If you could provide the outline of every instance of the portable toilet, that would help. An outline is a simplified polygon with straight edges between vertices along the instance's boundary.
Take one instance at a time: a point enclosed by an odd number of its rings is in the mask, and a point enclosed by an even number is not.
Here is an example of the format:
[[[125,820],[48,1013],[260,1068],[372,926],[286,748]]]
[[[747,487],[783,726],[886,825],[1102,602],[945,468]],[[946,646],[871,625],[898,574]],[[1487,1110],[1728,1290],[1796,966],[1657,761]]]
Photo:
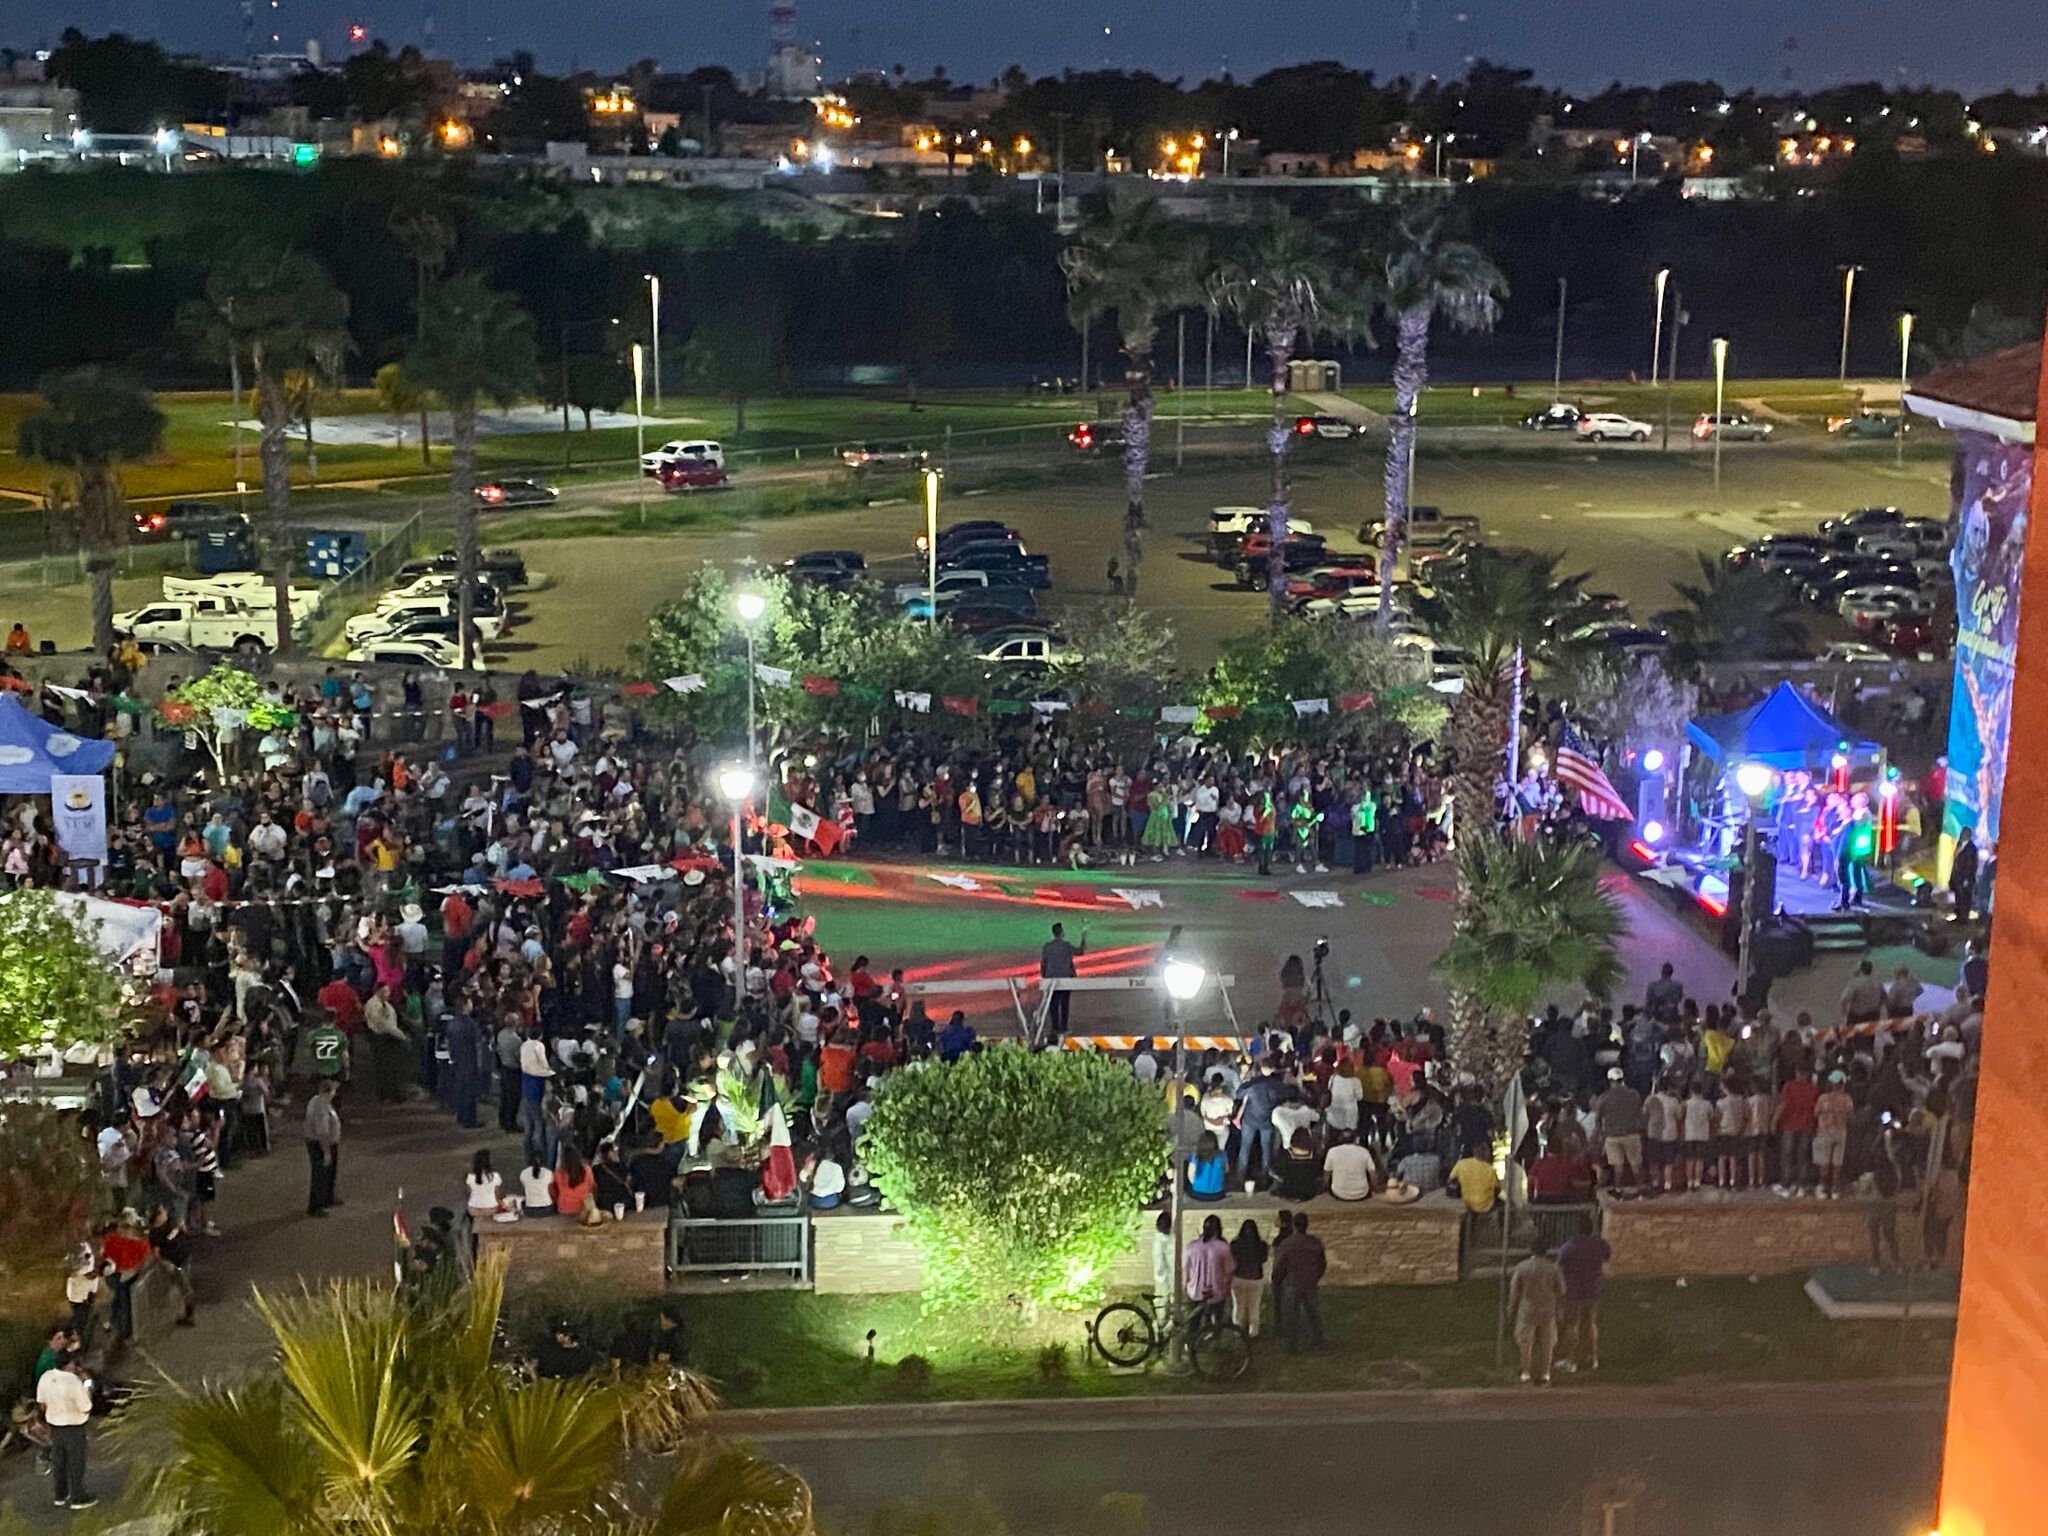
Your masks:
[[[338,579],[352,574],[367,562],[369,555],[369,538],[362,530],[310,532],[305,537],[304,565],[308,574],[326,579]]]
[[[193,569],[199,575],[211,575],[255,569],[250,530],[245,525],[226,528],[205,530],[188,542]]]

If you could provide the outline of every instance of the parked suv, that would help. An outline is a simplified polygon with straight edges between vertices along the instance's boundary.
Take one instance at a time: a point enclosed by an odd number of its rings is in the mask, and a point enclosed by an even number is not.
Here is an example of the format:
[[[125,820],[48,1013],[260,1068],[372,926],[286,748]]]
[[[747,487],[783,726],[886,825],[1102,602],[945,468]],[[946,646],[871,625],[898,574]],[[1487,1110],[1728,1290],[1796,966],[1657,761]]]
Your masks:
[[[1696,440],[1708,441],[1718,437],[1725,441],[1764,441],[1769,439],[1774,429],[1771,423],[1758,421],[1744,413],[1702,413],[1694,422],[1692,434]]]

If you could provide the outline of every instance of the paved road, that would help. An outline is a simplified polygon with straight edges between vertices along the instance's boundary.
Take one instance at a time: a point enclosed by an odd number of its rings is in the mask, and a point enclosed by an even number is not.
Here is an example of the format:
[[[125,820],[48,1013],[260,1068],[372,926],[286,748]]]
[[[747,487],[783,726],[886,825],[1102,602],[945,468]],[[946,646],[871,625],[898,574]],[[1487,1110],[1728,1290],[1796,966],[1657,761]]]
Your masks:
[[[1699,1396],[1559,1393],[1539,1399],[1475,1393],[1467,1401],[1301,1400],[1242,1409],[1225,1400],[1176,1400],[1155,1413],[1044,1405],[1027,1423],[989,1427],[935,1423],[899,1412],[854,1429],[803,1428],[751,1437],[807,1474],[832,1529],[863,1531],[876,1508],[906,1497],[930,1497],[956,1508],[963,1488],[983,1496],[1013,1532],[1149,1531],[1154,1536],[1239,1536],[1262,1533],[1427,1532],[1436,1536],[1904,1536],[1930,1526],[1938,1474],[1940,1409],[1931,1392],[1876,1399],[1784,1388]],[[1104,1494],[1140,1495],[1144,1525],[1110,1524],[1097,1510]]]

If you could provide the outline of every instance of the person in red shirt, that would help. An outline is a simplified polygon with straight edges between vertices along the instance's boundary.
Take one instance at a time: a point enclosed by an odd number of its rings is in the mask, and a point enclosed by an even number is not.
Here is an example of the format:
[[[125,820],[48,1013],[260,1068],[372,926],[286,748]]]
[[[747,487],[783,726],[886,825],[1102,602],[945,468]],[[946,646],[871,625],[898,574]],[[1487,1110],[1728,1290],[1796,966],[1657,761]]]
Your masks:
[[[1574,1198],[1573,1164],[1553,1144],[1531,1162],[1527,1171],[1528,1186],[1532,1203],[1566,1203]]]
[[[444,938],[443,969],[449,972],[456,970],[469,941],[475,919],[475,911],[459,890],[446,895],[439,909]]]
[[[209,859],[201,881],[201,888],[207,899],[217,904],[225,902],[229,896],[229,879],[226,871],[218,860]]]
[[[1784,1194],[1791,1190],[1805,1191],[1813,1185],[1812,1150],[1813,1138],[1818,1128],[1818,1090],[1810,1070],[1803,1070],[1785,1082],[1780,1090],[1775,1121],[1780,1140],[1780,1158],[1775,1193]]]
[[[152,1255],[152,1247],[143,1232],[140,1217],[132,1209],[123,1211],[120,1222],[108,1224],[102,1239],[101,1253],[111,1292],[111,1323],[118,1339],[126,1343],[133,1335],[132,1287]]]
[[[352,1037],[362,1028],[362,1007],[360,999],[345,978],[338,976],[321,988],[316,995],[316,1003],[331,1015],[336,1026]]]
[[[866,955],[860,955],[855,960],[848,979],[848,986],[853,998],[858,1001],[874,996],[880,989],[869,971],[870,960]]]
[[[856,1059],[856,1051],[843,1032],[835,1030],[821,1049],[819,1065],[819,1086],[823,1091],[838,1096],[849,1094],[853,1089]]]

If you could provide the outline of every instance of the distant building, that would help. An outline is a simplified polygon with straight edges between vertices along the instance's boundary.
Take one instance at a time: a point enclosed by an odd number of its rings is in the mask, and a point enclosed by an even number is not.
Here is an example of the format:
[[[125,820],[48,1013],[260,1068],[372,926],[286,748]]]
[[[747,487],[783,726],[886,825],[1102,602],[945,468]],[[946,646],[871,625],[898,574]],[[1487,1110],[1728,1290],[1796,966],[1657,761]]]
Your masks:
[[[11,167],[19,165],[21,155],[39,152],[53,143],[68,148],[79,123],[77,94],[71,90],[38,81],[0,80],[0,161]]]

